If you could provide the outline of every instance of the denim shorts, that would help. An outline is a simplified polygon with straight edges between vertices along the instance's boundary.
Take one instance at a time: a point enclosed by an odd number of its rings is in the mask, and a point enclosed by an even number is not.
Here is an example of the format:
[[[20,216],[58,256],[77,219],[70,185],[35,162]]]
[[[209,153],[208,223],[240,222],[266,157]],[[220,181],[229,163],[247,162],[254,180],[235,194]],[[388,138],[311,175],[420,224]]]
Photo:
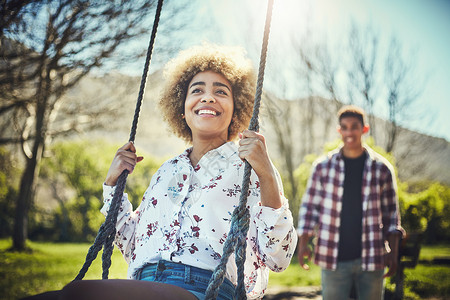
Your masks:
[[[138,278],[140,280],[159,282],[175,285],[183,288],[195,295],[198,299],[203,300],[205,299],[205,295],[208,284],[213,272],[211,271],[178,263],[176,263],[164,260],[160,260],[158,263],[150,264],[143,267]],[[217,299],[224,300],[234,299],[235,286],[231,282],[231,281],[225,278],[219,290]]]

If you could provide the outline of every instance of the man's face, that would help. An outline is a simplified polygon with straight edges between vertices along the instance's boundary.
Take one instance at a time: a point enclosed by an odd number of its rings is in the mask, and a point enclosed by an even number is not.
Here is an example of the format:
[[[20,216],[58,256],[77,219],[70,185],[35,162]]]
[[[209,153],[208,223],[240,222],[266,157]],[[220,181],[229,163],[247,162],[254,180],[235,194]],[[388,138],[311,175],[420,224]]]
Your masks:
[[[344,142],[344,147],[348,149],[358,148],[361,147],[363,133],[364,134],[367,132],[369,128],[368,126],[363,126],[362,122],[356,117],[351,116],[347,117],[343,117],[340,121],[340,124],[337,131],[341,134],[342,141]]]

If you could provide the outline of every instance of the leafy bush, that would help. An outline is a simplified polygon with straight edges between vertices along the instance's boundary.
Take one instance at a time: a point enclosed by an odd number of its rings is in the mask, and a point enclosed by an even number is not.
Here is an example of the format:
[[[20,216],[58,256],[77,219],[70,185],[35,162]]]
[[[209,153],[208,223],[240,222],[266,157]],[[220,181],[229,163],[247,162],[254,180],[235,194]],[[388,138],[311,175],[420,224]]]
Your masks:
[[[10,152],[5,148],[1,147],[0,150],[0,238],[11,236],[12,232],[15,212],[15,202],[18,192],[18,183],[20,178],[19,169],[16,165]]]
[[[30,230],[30,238],[69,242],[70,241],[92,241],[95,237],[97,231],[104,219],[99,211],[102,205],[102,184],[115,153],[120,146],[113,145],[102,141],[86,141],[61,142],[54,145],[50,150],[51,155],[42,160],[41,175],[41,188],[46,190],[58,203],[57,207],[47,210],[37,207],[34,214],[39,218],[32,222],[32,230]],[[134,206],[137,206],[154,173],[161,164],[147,155],[145,160],[139,163],[133,173],[128,177],[126,190]]]
[[[450,242],[450,187],[437,183],[432,183],[423,191],[412,193],[407,191],[415,188],[403,183],[399,189],[399,193],[402,215],[402,223],[405,228],[410,231],[420,232],[424,232],[425,243],[435,243]]]

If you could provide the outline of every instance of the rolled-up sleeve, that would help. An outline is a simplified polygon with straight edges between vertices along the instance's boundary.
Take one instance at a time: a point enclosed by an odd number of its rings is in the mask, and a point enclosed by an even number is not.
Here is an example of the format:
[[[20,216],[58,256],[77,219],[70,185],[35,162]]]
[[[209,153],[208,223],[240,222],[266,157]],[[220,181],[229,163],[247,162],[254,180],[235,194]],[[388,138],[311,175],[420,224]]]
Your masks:
[[[383,226],[385,238],[386,236],[392,233],[400,232],[404,237],[406,234],[405,230],[401,227],[401,221],[398,198],[396,178],[395,179],[393,168],[386,164],[382,170],[384,177],[381,195],[381,199],[383,216]]]

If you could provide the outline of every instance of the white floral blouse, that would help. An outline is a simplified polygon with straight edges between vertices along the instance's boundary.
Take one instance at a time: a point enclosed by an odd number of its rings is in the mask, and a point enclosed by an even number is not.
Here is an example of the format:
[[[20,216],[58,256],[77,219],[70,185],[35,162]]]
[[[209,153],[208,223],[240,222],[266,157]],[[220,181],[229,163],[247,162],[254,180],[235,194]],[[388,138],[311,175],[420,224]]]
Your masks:
[[[210,151],[203,156],[197,166],[193,167],[188,158],[191,148],[180,155],[164,163],[154,175],[139,207],[133,212],[131,204],[124,193],[118,218],[115,242],[129,264],[128,277],[135,278],[138,272],[145,264],[154,263],[161,259],[174,261],[212,271],[219,263],[230,226],[232,211],[238,206],[244,169],[244,164],[238,155],[237,146],[231,141],[216,149]],[[278,209],[261,206],[259,182],[256,174],[252,172],[249,191],[248,202],[250,213],[250,225],[247,240],[245,271],[245,284],[249,299],[262,297],[267,286],[269,274],[269,269],[278,272],[284,270],[289,264],[296,246],[297,237],[287,199],[282,195],[283,206]],[[233,253],[227,264],[227,278],[236,285],[237,282],[237,269]],[[104,205],[100,211],[106,215],[114,193],[114,187],[104,186]],[[282,192],[281,181],[277,173],[279,186]]]

